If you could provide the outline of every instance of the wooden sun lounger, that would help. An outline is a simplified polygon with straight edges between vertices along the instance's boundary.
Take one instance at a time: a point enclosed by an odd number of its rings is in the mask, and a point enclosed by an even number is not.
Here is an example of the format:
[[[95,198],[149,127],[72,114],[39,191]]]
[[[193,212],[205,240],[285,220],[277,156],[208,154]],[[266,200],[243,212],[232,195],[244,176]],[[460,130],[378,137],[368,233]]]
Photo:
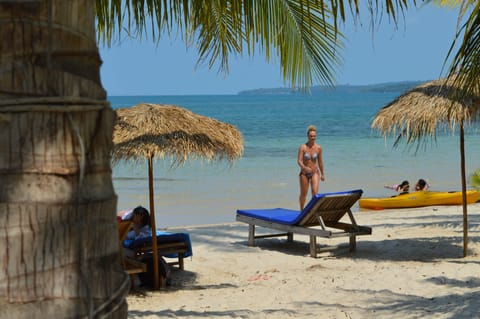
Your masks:
[[[293,241],[293,233],[301,234],[310,236],[310,254],[313,258],[317,256],[317,251],[316,238],[321,237],[326,238],[349,237],[350,252],[356,250],[356,236],[363,235],[369,235],[373,232],[370,227],[358,225],[355,220],[351,208],[358,200],[362,196],[363,190],[354,190],[354,191],[320,194],[315,195],[302,212],[298,211],[281,208],[269,209],[237,210],[236,220],[247,223],[249,226],[248,242],[250,246],[255,246],[255,239],[282,236],[287,236],[287,241]],[[284,233],[279,233],[255,236],[255,226],[260,226],[266,228],[282,231]],[[349,217],[350,223],[339,221],[346,215]]]
[[[157,243],[157,247],[159,255],[163,256],[171,254],[177,254],[177,261],[168,262],[169,265],[177,265],[179,269],[184,270],[184,255],[189,249],[189,248],[186,242],[172,242],[170,243]],[[150,253],[153,249],[151,245],[144,246],[138,247],[134,249],[137,258],[141,258],[145,253]]]

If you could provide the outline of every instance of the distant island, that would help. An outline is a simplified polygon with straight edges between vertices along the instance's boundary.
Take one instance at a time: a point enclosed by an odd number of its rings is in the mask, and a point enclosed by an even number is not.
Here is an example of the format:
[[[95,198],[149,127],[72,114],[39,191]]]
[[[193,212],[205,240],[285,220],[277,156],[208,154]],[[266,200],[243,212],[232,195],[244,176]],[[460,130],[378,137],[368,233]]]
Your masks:
[[[403,81],[401,82],[393,82],[376,84],[366,85],[338,85],[334,87],[322,86],[312,86],[309,93],[313,95],[322,94],[326,94],[334,92],[339,93],[402,93],[412,89],[417,86],[428,81]],[[238,95],[249,95],[272,94],[276,95],[289,94],[304,94],[297,89],[285,88],[269,88],[271,89],[262,88],[260,89],[244,90],[239,92]]]

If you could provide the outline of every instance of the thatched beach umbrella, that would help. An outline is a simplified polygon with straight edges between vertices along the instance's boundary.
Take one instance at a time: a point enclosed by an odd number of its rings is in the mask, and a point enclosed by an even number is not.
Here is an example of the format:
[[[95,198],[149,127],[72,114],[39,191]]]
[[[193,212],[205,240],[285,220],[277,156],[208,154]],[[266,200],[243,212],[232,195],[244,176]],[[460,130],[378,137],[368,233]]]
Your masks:
[[[392,135],[397,136],[396,144],[400,139],[404,139],[409,143],[422,140],[429,137],[435,138],[439,122],[446,126],[445,127],[454,132],[458,126],[460,134],[461,176],[462,181],[464,245],[463,254],[467,256],[468,229],[467,212],[466,189],[465,157],[464,150],[464,126],[477,121],[480,110],[480,95],[477,91],[475,95],[464,94],[459,88],[458,78],[451,78],[432,81],[421,85],[405,93],[381,109],[373,120],[371,127],[379,130],[385,135]]]
[[[188,159],[200,159],[208,161],[218,161],[225,160],[231,162],[240,157],[243,152],[243,137],[239,130],[233,126],[208,117],[196,114],[186,109],[177,106],[142,103],[133,107],[116,109],[117,119],[113,135],[114,148],[112,156],[115,162],[121,159],[130,160],[148,160],[149,193],[152,234],[152,243],[154,256],[154,273],[155,277],[154,288],[158,290],[158,259],[155,218],[153,180],[153,158],[163,159],[167,157],[172,158],[172,164],[177,166],[182,164]]]

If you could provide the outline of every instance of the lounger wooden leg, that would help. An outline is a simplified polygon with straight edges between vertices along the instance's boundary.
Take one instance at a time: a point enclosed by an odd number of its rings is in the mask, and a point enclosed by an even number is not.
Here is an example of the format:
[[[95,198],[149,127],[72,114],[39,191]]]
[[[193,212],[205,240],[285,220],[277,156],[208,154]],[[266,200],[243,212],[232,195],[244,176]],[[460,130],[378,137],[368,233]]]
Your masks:
[[[352,252],[356,250],[356,236],[352,236],[348,237],[350,238],[350,251]]]
[[[288,232],[287,235],[287,242],[293,242],[293,234],[292,232]]]
[[[253,246],[255,245],[254,240],[255,242],[255,225],[251,224],[249,224],[249,246]]]
[[[184,258],[182,253],[179,253],[178,261],[179,267],[180,270],[184,270]]]
[[[133,274],[128,275],[130,276],[130,291],[133,291],[135,288],[135,277],[134,277],[135,275]]]
[[[311,235],[310,238],[310,253],[311,257],[317,258],[316,240],[316,236]]]

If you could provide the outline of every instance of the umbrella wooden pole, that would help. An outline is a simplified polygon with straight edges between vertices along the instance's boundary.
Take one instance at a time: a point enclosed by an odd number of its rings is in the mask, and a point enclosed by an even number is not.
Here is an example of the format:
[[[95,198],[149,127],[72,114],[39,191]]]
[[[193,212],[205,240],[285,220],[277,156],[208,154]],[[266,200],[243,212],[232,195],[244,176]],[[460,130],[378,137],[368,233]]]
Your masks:
[[[463,216],[463,256],[465,257],[467,256],[468,240],[468,216],[467,209],[466,186],[466,182],[465,161],[464,138],[464,131],[463,120],[460,124],[460,135],[461,169],[462,196]]]
[[[150,215],[150,219],[152,234],[152,239],[153,261],[154,287],[155,290],[159,289],[159,275],[158,254],[157,241],[156,230],[155,215],[154,202],[153,179],[153,157],[151,154],[148,159],[148,169],[149,185]]]

